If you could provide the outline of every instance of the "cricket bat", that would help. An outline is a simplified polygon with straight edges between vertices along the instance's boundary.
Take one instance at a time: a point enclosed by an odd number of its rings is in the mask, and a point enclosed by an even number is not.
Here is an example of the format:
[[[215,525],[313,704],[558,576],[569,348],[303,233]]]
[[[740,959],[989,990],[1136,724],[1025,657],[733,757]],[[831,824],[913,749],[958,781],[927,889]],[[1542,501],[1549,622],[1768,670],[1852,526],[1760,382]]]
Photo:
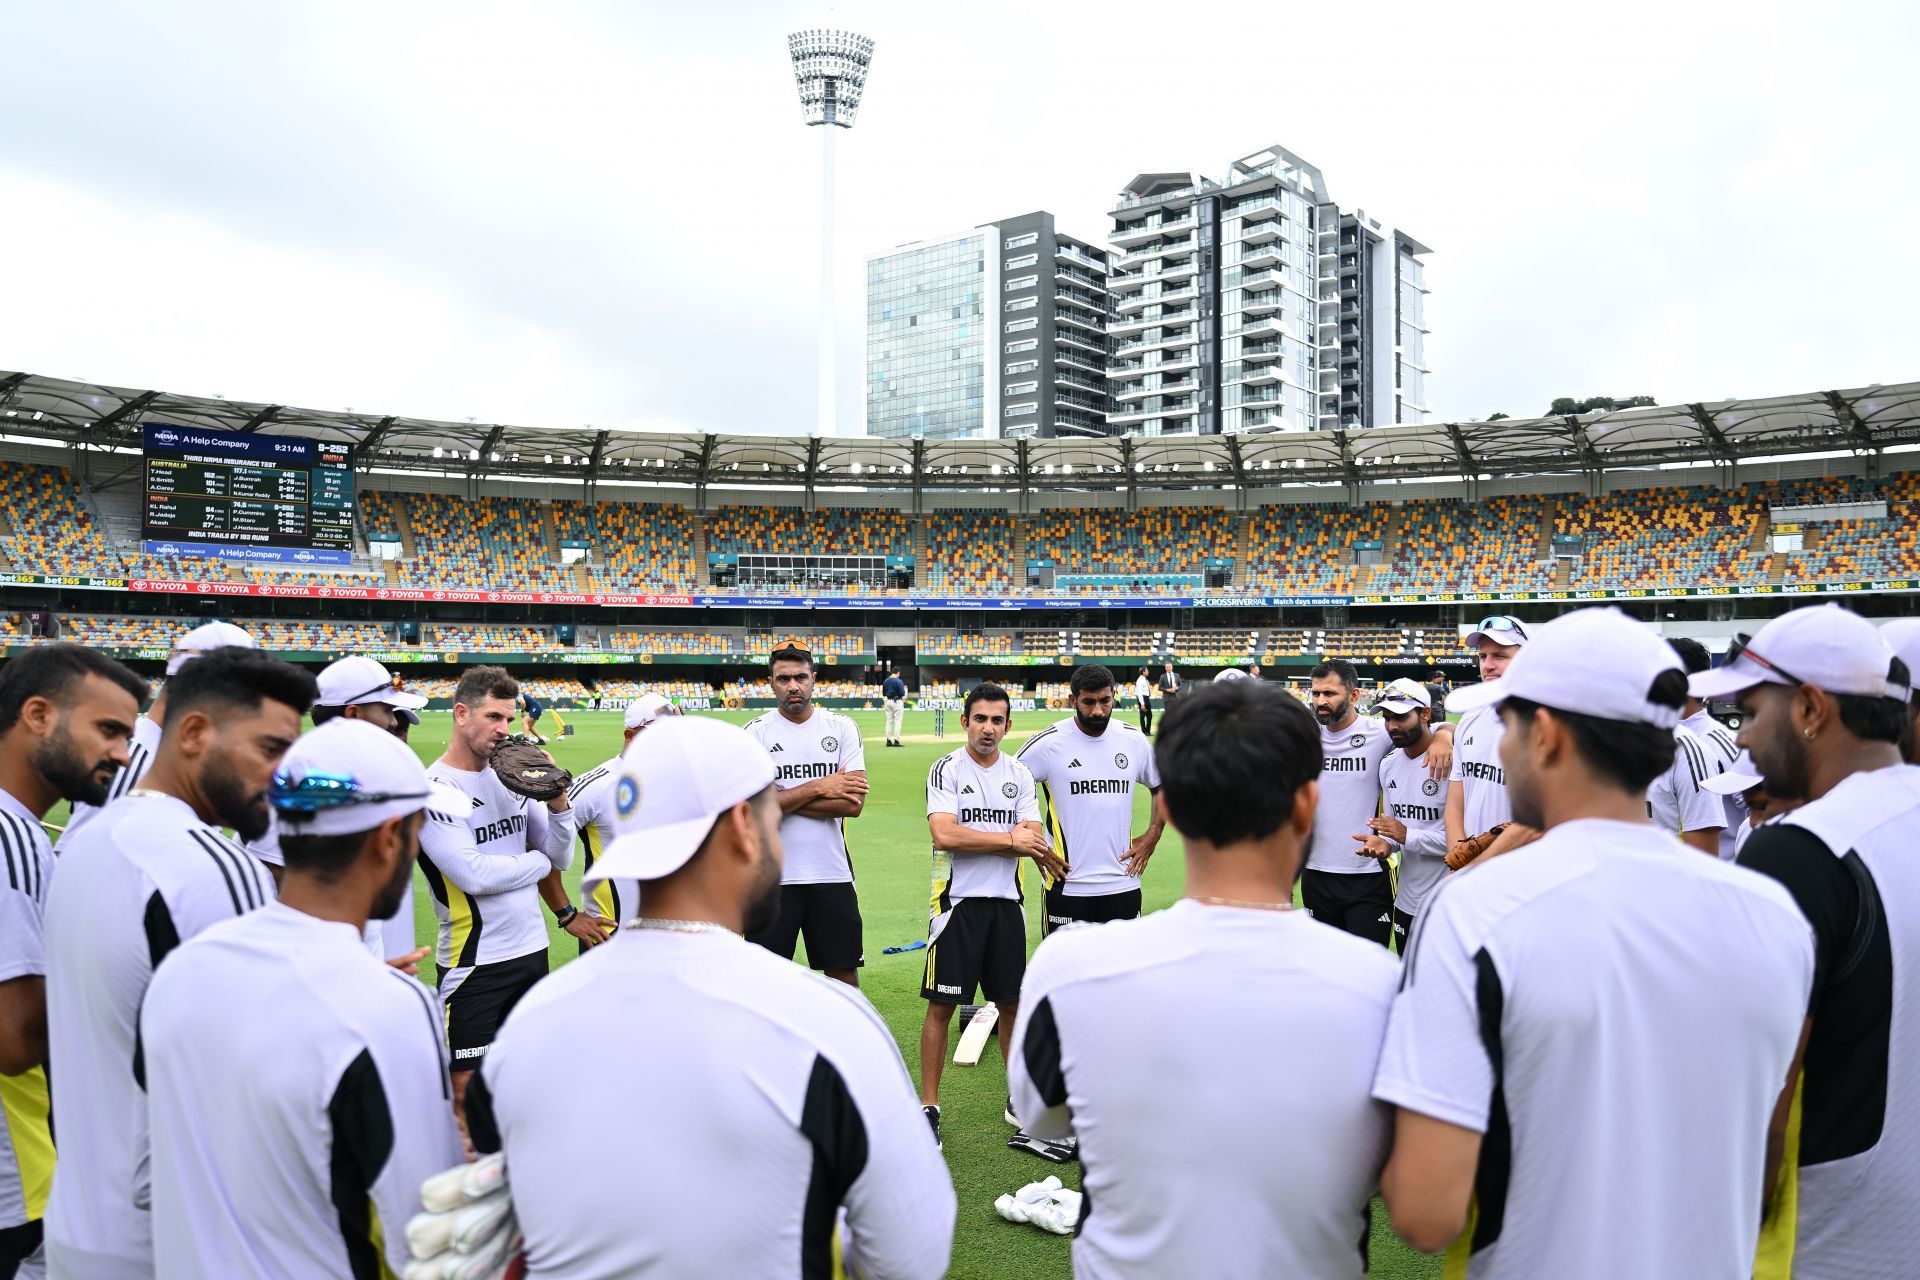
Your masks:
[[[955,1051],[953,1060],[956,1065],[977,1065],[986,1043],[995,1031],[999,1014],[997,1006],[989,1003],[979,1007],[968,1021]]]

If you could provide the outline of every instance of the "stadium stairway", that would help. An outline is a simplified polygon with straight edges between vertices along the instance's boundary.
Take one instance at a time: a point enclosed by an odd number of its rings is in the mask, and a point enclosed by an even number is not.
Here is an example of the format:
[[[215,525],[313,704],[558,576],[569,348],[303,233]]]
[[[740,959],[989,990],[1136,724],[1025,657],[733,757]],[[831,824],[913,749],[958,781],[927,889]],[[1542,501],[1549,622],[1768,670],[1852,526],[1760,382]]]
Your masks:
[[[407,504],[399,495],[395,495],[392,505],[394,520],[400,536],[403,560],[413,560],[418,554],[407,510]],[[398,567],[396,563],[389,562],[388,571],[390,581],[398,577]]]
[[[707,522],[705,514],[696,513],[691,516],[692,558],[697,583],[704,588],[712,580],[708,567],[708,549]]]
[[[1012,563],[1007,568],[1017,590],[1024,590],[1027,584],[1028,544],[1026,522],[1024,518],[1018,518],[1013,521],[1012,552]]]
[[[552,503],[548,501],[540,504],[541,517],[543,536],[549,564],[559,565],[562,561],[559,535]]]
[[[914,580],[917,585],[926,585],[930,578],[931,566],[926,534],[926,521],[924,517],[915,516],[910,520],[911,536],[911,548],[914,559]]]
[[[1542,499],[1542,518],[1538,540],[1537,559],[1541,561],[1552,561],[1552,537],[1555,530],[1558,511],[1558,503],[1556,498],[1550,495]]]
[[[587,561],[583,559],[575,562],[571,567],[574,589],[583,593],[590,593],[595,589]]]
[[[1232,585],[1235,589],[1243,591],[1247,589],[1249,565],[1252,547],[1252,520],[1248,517],[1240,517],[1235,522],[1235,546]]]
[[[1573,566],[1577,563],[1572,557],[1563,557],[1554,561],[1553,567],[1552,584],[1553,588],[1558,590],[1570,589]]]

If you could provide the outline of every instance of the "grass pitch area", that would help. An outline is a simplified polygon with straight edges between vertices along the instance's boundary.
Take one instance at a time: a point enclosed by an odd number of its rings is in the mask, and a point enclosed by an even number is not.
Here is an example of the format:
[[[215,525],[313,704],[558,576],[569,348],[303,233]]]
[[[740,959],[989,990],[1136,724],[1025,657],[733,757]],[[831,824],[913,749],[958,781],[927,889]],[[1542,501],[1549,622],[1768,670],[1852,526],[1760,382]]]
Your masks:
[[[933,712],[907,713],[904,750],[884,748],[881,712],[851,712],[864,737],[871,790],[863,817],[848,824],[848,838],[859,883],[867,954],[861,987],[884,1017],[917,1081],[919,1032],[924,1006],[918,992],[925,952],[885,956],[881,949],[925,937],[930,889],[930,846],[924,808],[926,774],[939,755],[964,745],[956,713],[946,715],[949,733],[944,742],[933,737]],[[995,1197],[1053,1173],[1077,1187],[1078,1165],[1055,1165],[1004,1146],[1013,1131],[1000,1116],[1006,1095],[1005,1071],[994,1039],[975,1068],[948,1065],[943,1080],[943,1139],[960,1204],[951,1274],[957,1280],[1002,1280],[1069,1275],[1069,1240],[1001,1220],[991,1208]],[[572,737],[552,737],[548,750],[577,774],[619,752],[622,722],[617,712],[561,713],[576,731]],[[1399,1279],[1440,1275],[1439,1260],[1415,1254],[1390,1233],[1383,1207],[1375,1202],[1371,1276]],[[1163,908],[1178,898],[1184,881],[1180,837],[1169,829],[1143,881],[1146,910]],[[430,712],[411,738],[421,757],[430,761],[444,749],[450,717]],[[1063,716],[1063,712],[1020,713],[1006,745],[1015,752],[1026,737]],[[426,884],[416,876],[417,935],[425,942],[436,935]],[[577,954],[577,942],[551,927],[553,964],[565,963]],[[1030,946],[1039,943],[1037,903],[1027,909]],[[721,718],[743,724],[759,712],[715,712]],[[567,877],[574,902],[579,903],[577,862]],[[1145,793],[1137,801],[1136,831],[1145,824]],[[584,1072],[604,1070],[609,1064],[582,1064]],[[540,726],[548,735],[558,733],[548,717]],[[429,961],[421,976],[433,977]]]

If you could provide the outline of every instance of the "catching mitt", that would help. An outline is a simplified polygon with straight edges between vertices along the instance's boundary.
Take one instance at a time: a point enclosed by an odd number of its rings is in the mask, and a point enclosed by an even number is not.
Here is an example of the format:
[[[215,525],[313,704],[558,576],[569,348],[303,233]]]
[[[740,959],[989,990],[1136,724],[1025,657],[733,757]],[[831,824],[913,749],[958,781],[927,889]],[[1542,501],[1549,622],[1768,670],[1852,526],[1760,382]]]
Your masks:
[[[1463,838],[1452,845],[1444,861],[1449,869],[1457,870],[1476,859],[1488,849],[1505,829],[1504,823],[1481,835]]]
[[[565,793],[573,780],[570,772],[552,761],[544,751],[523,735],[515,735],[502,742],[494,751],[489,764],[505,787],[516,794],[544,803]]]

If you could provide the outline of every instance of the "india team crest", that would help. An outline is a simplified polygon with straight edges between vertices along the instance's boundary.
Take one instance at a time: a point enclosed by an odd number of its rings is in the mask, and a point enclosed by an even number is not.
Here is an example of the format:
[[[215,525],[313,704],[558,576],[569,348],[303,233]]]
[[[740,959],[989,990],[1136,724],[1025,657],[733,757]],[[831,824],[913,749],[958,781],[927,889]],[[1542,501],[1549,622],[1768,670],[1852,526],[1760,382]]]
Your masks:
[[[1114,762],[1117,769],[1125,770],[1129,764],[1129,759],[1125,753],[1116,753],[1114,757]]]
[[[836,736],[828,735],[821,740],[821,746],[824,751],[831,752],[837,751],[839,745]]]
[[[1002,789],[1003,796],[1009,799],[1016,797],[1018,790],[1017,784],[1010,781],[1003,784]]]
[[[1437,794],[1440,788],[1440,784],[1439,780],[1429,777],[1422,782],[1422,791],[1425,796],[1431,797]]]
[[[638,806],[640,799],[640,788],[638,780],[630,774],[622,774],[618,781],[615,798],[616,812],[623,818],[631,815]]]
[[[1355,733],[1350,740],[1350,745],[1355,748],[1360,748],[1365,746],[1366,742],[1366,738],[1364,734]]]

